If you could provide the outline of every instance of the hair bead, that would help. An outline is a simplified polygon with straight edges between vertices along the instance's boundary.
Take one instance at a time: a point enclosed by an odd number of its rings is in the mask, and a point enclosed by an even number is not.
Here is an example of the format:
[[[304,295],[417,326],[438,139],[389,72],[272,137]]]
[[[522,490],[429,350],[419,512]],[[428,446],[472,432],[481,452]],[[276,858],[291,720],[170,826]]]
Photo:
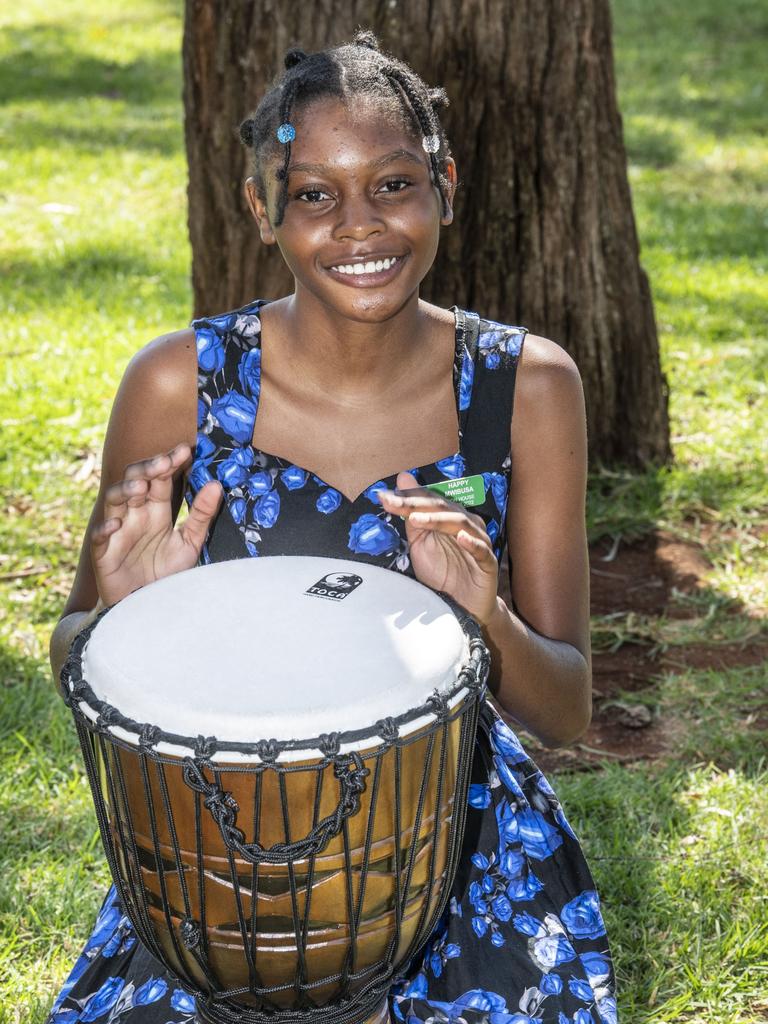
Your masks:
[[[284,144],[291,142],[295,139],[296,135],[295,127],[290,122],[285,122],[278,127],[276,134],[279,141]]]

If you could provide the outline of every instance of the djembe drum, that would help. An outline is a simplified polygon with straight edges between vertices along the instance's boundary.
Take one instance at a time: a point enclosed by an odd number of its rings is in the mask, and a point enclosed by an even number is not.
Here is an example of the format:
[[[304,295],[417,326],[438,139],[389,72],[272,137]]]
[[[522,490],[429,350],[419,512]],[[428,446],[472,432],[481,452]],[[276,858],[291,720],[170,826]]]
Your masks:
[[[381,1007],[391,984],[431,933],[447,902],[462,839],[475,732],[487,674],[487,652],[474,621],[451,602],[399,573],[354,562],[300,556],[228,561],[173,575],[133,593],[78,636],[62,675],[62,692],[75,717],[106,855],[124,909],[144,945],[195,995],[200,1020],[342,1024],[364,1020]]]

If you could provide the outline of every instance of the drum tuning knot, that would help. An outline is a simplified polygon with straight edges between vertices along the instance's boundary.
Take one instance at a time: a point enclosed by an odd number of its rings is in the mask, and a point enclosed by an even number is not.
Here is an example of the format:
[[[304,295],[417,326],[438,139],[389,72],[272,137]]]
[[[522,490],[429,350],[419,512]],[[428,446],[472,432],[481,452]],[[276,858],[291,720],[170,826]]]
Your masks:
[[[399,729],[393,718],[390,716],[380,720],[376,724],[376,729],[383,741],[389,745],[393,745],[399,739]]]
[[[161,731],[158,726],[147,723],[142,726],[139,738],[139,745],[140,749],[145,750],[149,748],[153,748],[159,737]]]
[[[340,748],[340,735],[337,731],[329,734],[320,734],[318,742],[318,747],[325,757],[332,757],[338,755]]]
[[[435,690],[426,701],[426,704],[429,709],[436,717],[438,722],[442,723],[447,719],[449,710],[447,697],[439,691]]]
[[[193,950],[199,946],[202,937],[200,926],[192,918],[186,917],[182,920],[180,927],[180,934],[183,942],[187,949]]]
[[[216,737],[205,737],[199,734],[195,743],[195,756],[198,758],[209,758],[218,750],[218,742]]]
[[[114,724],[121,717],[117,709],[114,707],[106,705],[101,711],[98,716],[96,722],[97,729],[103,729]]]
[[[255,748],[257,754],[260,760],[267,763],[274,763],[284,747],[275,738],[267,740],[262,740],[256,743]]]
[[[74,703],[78,703],[82,701],[87,701],[87,686],[83,680],[77,680],[71,687],[68,694],[65,697],[65,702],[69,707]]]

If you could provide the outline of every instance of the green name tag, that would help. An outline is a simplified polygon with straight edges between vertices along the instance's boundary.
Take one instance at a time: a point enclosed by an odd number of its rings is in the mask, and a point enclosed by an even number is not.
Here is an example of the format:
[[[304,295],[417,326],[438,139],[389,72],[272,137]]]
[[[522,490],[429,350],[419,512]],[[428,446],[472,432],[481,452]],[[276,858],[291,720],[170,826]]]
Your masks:
[[[427,484],[427,488],[438,492],[448,499],[464,505],[466,508],[481,505],[485,502],[486,492],[483,476],[478,474],[471,476]]]

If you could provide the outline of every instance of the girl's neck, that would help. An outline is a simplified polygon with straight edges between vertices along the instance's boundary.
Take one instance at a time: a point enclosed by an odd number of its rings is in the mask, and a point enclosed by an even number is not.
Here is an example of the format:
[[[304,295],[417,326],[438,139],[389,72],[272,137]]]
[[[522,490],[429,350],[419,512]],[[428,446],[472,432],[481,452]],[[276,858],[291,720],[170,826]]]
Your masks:
[[[368,323],[343,316],[305,290],[298,289],[294,294],[262,309],[262,347],[267,350],[266,361],[285,358],[305,380],[311,380],[314,388],[332,388],[340,399],[346,393],[358,399],[364,393],[379,394],[406,380],[431,352],[448,313],[419,300],[417,292],[393,315],[384,321]]]

